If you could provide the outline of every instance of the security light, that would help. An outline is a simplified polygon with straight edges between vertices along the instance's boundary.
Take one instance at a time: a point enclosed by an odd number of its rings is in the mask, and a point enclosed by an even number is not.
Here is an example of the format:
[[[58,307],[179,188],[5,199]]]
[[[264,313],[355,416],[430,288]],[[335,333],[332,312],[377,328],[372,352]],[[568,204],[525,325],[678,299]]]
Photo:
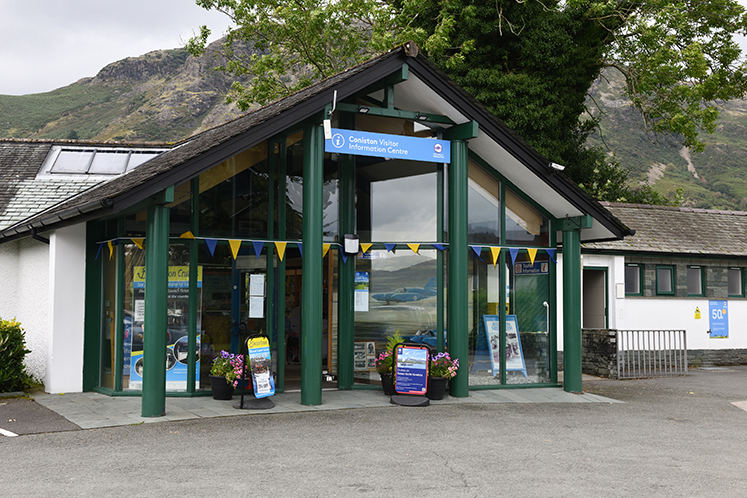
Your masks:
[[[554,162],[552,162],[548,165],[552,168],[559,171],[563,171],[565,168],[566,167],[562,165]]]

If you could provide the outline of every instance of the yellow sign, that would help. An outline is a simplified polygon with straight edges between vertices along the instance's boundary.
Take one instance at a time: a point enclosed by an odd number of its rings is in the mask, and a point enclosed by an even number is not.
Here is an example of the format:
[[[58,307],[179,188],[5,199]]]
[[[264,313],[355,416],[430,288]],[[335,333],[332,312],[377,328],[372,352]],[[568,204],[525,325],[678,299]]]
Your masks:
[[[172,287],[186,286],[189,281],[189,266],[169,266],[168,275],[169,286]],[[136,285],[140,283],[144,286],[145,278],[145,266],[135,266],[134,269],[133,281]],[[202,266],[198,266],[198,284],[200,284],[202,280]],[[181,283],[181,285],[174,285],[174,283]]]
[[[701,313],[698,307],[696,307],[695,314],[695,319],[701,319]]]

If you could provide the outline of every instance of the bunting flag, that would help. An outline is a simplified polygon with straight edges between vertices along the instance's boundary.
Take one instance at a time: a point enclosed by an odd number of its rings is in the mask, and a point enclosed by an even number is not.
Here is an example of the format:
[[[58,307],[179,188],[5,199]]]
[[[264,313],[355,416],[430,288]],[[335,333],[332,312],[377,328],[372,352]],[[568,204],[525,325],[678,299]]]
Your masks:
[[[104,245],[104,243],[99,243],[99,247],[96,255],[95,260],[97,260],[99,256]]]
[[[237,239],[229,239],[229,243],[232,255],[233,255],[234,260],[236,260],[238,255],[239,250],[241,245],[241,240]]]
[[[340,251],[340,254],[343,260],[343,263],[345,263],[347,262],[348,256],[345,252],[346,251]]]
[[[548,255],[554,263],[558,263],[557,262],[555,259],[555,249],[545,249]]]
[[[509,248],[509,251],[511,259],[512,265],[515,264],[516,258],[518,254],[519,250],[518,248]]]
[[[187,231],[180,235],[180,238],[187,239],[196,239],[191,231]]]
[[[298,242],[297,245],[299,252],[301,256],[302,257],[303,257],[302,242]]]
[[[214,256],[214,252],[217,244],[217,239],[204,239],[209,252],[211,256]]]
[[[275,246],[278,252],[278,256],[280,261],[283,261],[284,256],[286,248],[286,242],[274,242]]]
[[[113,249],[113,245],[112,241],[108,241],[108,246],[110,254],[109,259],[111,260],[113,256],[114,252]]]
[[[263,248],[264,242],[262,241],[252,241],[253,246],[257,260],[259,258]]]
[[[143,238],[131,238],[131,240],[138,248],[142,250],[143,248],[143,243],[145,239]]]
[[[497,263],[499,259],[499,255],[501,250],[501,248],[497,247],[490,247],[490,249],[492,260],[494,267],[496,267]]]
[[[481,261],[483,261],[482,257],[481,256],[482,246],[475,246],[471,245],[470,247],[472,248],[474,252]]]
[[[530,263],[533,265],[535,260],[538,249],[534,248],[528,248],[527,251],[530,259]]]
[[[392,252],[392,250],[396,247],[396,243],[385,243],[384,245],[388,252]]]
[[[418,254],[418,252],[420,244],[414,243],[408,243],[407,246],[416,254]]]
[[[362,243],[360,244],[361,250],[361,252],[365,254],[372,246],[374,244],[370,243]]]
[[[437,250],[442,251],[443,251],[445,247],[444,244],[438,243],[434,243],[431,245],[437,249]]]
[[[330,243],[324,243],[323,246],[323,257],[326,257],[331,245]]]

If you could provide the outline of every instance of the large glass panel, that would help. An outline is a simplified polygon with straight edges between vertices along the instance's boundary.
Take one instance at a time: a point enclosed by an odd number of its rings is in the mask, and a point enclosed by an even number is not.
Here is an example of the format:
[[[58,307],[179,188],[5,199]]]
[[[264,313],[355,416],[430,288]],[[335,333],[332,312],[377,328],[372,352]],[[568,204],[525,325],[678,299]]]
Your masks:
[[[129,154],[129,150],[105,150],[107,151],[98,150],[95,155],[88,171],[89,174],[119,174],[124,172],[128,162]]]
[[[549,247],[549,222],[547,218],[543,216],[535,209],[509,189],[507,188],[505,192],[506,215],[505,219],[506,229],[506,244],[515,245]]]
[[[500,355],[501,327],[500,292],[504,288],[506,303],[505,317],[506,323],[505,343],[506,347],[506,382],[510,384],[519,383],[545,383],[550,381],[549,307],[551,303],[549,281],[550,263],[546,255],[537,257],[533,264],[526,254],[519,254],[514,264],[507,264],[503,277],[505,284],[501,282],[500,267],[474,257],[469,272],[471,287],[469,306],[470,385],[497,385],[501,383],[500,369],[504,366]]]
[[[199,183],[200,235],[243,238],[267,238],[268,230],[268,213],[269,179],[267,155],[267,143],[264,142],[235,156],[200,175]]]
[[[169,230],[171,236],[178,236],[186,232],[191,230],[191,182],[187,181],[175,187],[174,192],[174,202],[169,204],[170,214]]]
[[[104,244],[99,255],[102,261],[102,307],[101,326],[100,359],[99,387],[114,389],[115,385],[116,331],[116,323],[117,294],[116,290],[117,278],[117,252],[121,246],[113,246],[109,249]],[[109,250],[114,251],[110,256]]]
[[[125,267],[124,276],[125,282],[124,305],[124,330],[123,353],[123,376],[122,389],[127,390],[138,390],[142,388],[142,361],[137,361],[142,357],[144,334],[144,310],[145,306],[144,287],[145,249],[140,249],[134,244],[125,244],[121,246],[125,252]],[[135,383],[131,382],[134,377]]]
[[[500,219],[500,182],[470,159],[468,173],[468,239],[470,243],[500,244],[500,232],[501,228]]]
[[[356,157],[356,197],[357,233],[362,241],[381,242],[420,242],[437,240],[437,212],[438,186],[437,164],[416,161],[392,160],[363,156]]]
[[[354,374],[357,382],[367,383],[378,378],[373,367],[373,358],[385,349],[388,337],[398,334],[405,340],[410,339],[436,347],[437,299],[437,255],[435,250],[421,249],[417,255],[407,248],[392,252],[371,249],[356,259],[355,335],[356,355],[354,359]]]

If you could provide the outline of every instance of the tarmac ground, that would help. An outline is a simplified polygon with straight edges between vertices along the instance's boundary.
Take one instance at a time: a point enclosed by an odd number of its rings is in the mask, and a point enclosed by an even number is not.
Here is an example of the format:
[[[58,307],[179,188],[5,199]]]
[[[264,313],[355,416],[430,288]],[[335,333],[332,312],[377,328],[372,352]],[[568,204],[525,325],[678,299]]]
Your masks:
[[[169,493],[191,496],[337,496],[382,495],[398,497],[427,496],[596,497],[639,496],[742,497],[747,489],[745,454],[747,447],[747,367],[699,369],[684,377],[622,381],[584,378],[584,395],[573,395],[557,390],[472,391],[470,398],[443,400],[423,409],[391,405],[380,391],[324,392],[321,407],[299,407],[288,392],[287,403],[278,397],[273,411],[235,410],[229,401],[224,409],[241,414],[196,417],[194,413],[184,420],[168,420],[178,415],[167,399],[167,415],[148,422],[0,438],[0,494],[7,496],[47,496],[51,491],[62,496],[162,496]],[[485,393],[502,393],[515,399],[503,398]],[[91,412],[91,401],[78,398]],[[215,400],[204,398],[203,409]],[[5,417],[0,411],[0,428]]]

